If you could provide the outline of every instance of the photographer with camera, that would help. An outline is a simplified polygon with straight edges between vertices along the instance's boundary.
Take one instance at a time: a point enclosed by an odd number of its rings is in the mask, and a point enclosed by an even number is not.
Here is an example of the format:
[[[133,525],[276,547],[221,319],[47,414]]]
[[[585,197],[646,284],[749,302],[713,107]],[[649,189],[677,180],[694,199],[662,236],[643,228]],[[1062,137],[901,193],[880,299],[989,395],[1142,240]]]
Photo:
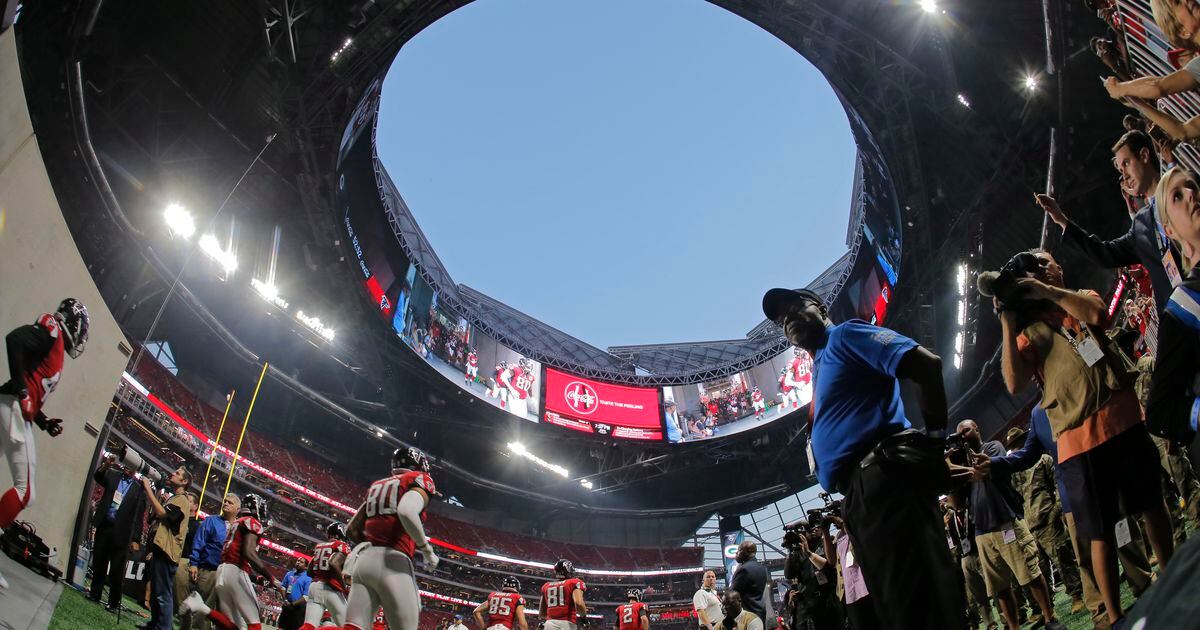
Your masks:
[[[104,490],[91,519],[94,530],[91,561],[92,581],[88,596],[91,601],[100,603],[106,583],[109,588],[108,610],[115,612],[120,609],[126,561],[130,552],[138,553],[142,535],[143,517],[147,501],[146,494],[134,468],[122,466],[115,455],[108,455],[93,475],[96,484]]]
[[[185,522],[187,516],[193,509],[192,502],[186,491],[192,480],[191,472],[180,466],[164,481],[172,493],[165,506],[159,500],[149,478],[145,474],[140,478],[156,523],[149,550],[148,567],[150,571],[151,593],[151,619],[145,626],[146,630],[171,630],[173,625],[174,605],[174,579],[187,533]]]
[[[1000,272],[984,272],[978,280],[981,294],[992,297],[1002,325],[1002,374],[1009,393],[1017,394],[1036,378],[1042,386],[1041,407],[1046,411],[1057,446],[1060,467],[1080,538],[1090,541],[1093,570],[1111,624],[1124,617],[1119,598],[1116,548],[1129,542],[1129,526],[1124,517],[1142,514],[1160,567],[1167,567],[1173,552],[1172,530],[1163,497],[1158,453],[1142,421],[1140,406],[1132,387],[1133,377],[1128,360],[1100,329],[1107,316],[1106,306],[1095,292],[1065,290],[1062,269],[1047,251],[1033,250],[1016,254]]]
[[[830,504],[831,512],[820,522],[819,527],[827,557],[838,569],[841,579],[841,593],[836,601],[842,605],[839,613],[843,612],[853,630],[873,630],[883,627],[877,615],[859,564],[854,554],[854,550],[841,515],[841,501],[832,501]],[[830,532],[831,525],[838,529],[836,539],[831,539]]]
[[[767,318],[781,327],[790,342],[813,356],[813,415],[811,445],[818,480],[825,489],[842,492],[847,530],[881,618],[892,628],[920,630],[963,629],[965,592],[947,545],[937,505],[938,494],[951,485],[952,477],[968,477],[972,471],[946,464],[942,442],[948,416],[940,358],[914,341],[891,330],[852,320],[834,326],[822,299],[812,291],[775,288],[763,295],[763,311]],[[917,382],[924,420],[930,436],[915,431],[906,416],[899,392],[899,378]]]
[[[785,525],[782,544],[788,551],[784,567],[784,574],[790,585],[785,602],[789,630],[834,630],[841,627],[840,615],[834,602],[837,578],[833,563],[824,556],[814,551],[816,545],[821,543],[819,525],[828,525],[822,510],[809,510],[810,519],[816,517],[814,521],[801,521]]]
[[[1010,630],[1020,629],[1015,588],[1027,586],[1038,606],[1047,630],[1065,630],[1065,626],[1056,619],[1052,604],[1052,595],[1045,577],[1040,570],[1037,546],[1023,519],[1023,501],[1012,485],[1010,475],[993,475],[988,478],[973,479],[968,489],[970,510],[974,517],[974,542],[979,551],[981,565],[988,596],[995,598]],[[977,424],[971,420],[962,420],[957,428],[971,458],[1003,457],[1007,452],[999,441],[983,442]]]

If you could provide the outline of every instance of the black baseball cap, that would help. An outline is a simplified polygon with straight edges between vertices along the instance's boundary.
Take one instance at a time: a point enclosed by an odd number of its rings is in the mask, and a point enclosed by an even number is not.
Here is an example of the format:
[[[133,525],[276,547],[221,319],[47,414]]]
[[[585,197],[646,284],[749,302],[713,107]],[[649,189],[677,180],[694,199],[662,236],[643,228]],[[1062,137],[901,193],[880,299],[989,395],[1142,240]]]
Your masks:
[[[825,304],[818,294],[808,289],[795,289],[773,288],[765,293],[762,302],[763,311],[768,320],[774,321],[792,304],[798,301],[809,301],[821,305]]]

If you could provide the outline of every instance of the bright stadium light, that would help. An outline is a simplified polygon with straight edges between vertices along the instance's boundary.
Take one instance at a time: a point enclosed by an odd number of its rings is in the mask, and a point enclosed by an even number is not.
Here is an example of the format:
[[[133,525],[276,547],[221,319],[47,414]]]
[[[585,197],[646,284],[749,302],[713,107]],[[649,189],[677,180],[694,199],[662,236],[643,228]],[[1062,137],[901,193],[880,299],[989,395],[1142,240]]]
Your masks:
[[[336,62],[340,55],[346,51],[350,47],[352,43],[352,38],[347,38],[344,42],[331,56],[331,62]]]
[[[233,253],[222,248],[214,234],[209,233],[201,237],[199,243],[200,249],[221,265],[227,275],[231,275],[237,268],[238,264],[237,257]]]
[[[328,341],[333,341],[336,332],[331,328],[327,326],[317,317],[307,316],[301,311],[297,311],[296,315],[296,319],[304,324],[314,332]]]
[[[1024,80],[1024,86],[1027,91],[1035,91],[1038,87],[1038,81],[1036,76],[1032,75],[1027,75]]]
[[[933,0],[920,0],[919,5],[922,10],[927,13],[932,14],[936,13],[938,9],[937,3]]]
[[[542,468],[555,473],[565,478],[569,477],[569,472],[565,467],[545,461],[532,453],[520,442],[509,442],[506,446],[510,452],[526,459],[538,466]]]
[[[177,203],[171,203],[164,209],[164,216],[168,229],[173,235],[182,237],[186,240],[191,238],[196,230],[194,219],[192,216],[184,207]]]
[[[279,296],[278,288],[273,285],[261,281],[256,278],[251,278],[250,284],[260,296],[269,303],[274,305],[282,310],[287,310],[288,306],[288,302]]]
[[[956,98],[961,105],[968,108],[970,107],[970,103],[964,94],[958,93]]]
[[[589,490],[591,490],[595,487],[592,481],[585,479],[580,479],[580,485]]]

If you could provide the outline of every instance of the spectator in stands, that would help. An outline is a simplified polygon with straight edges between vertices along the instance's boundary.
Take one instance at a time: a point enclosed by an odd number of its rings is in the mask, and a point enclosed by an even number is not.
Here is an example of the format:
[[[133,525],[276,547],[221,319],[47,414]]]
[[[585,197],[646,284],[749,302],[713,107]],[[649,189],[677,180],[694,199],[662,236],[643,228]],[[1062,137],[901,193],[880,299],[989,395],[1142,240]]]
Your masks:
[[[664,405],[664,413],[667,439],[672,442],[680,442],[684,439],[679,425],[678,416],[676,412],[676,404],[672,401],[667,400]]]
[[[92,518],[92,525],[95,529],[92,548],[91,569],[93,576],[88,598],[95,602],[100,603],[105,583],[109,588],[108,610],[115,612],[120,609],[126,561],[130,552],[137,553],[140,548],[146,503],[146,494],[142,484],[136,479],[134,470],[118,466],[115,456],[109,455],[92,476],[96,483],[104,490]]]
[[[1189,444],[1197,433],[1197,415],[1195,408],[1197,375],[1200,371],[1200,306],[1200,266],[1200,218],[1197,214],[1200,198],[1196,175],[1180,166],[1165,173],[1156,195],[1166,223],[1167,232],[1177,245],[1182,255],[1187,277],[1171,296],[1159,325],[1160,342],[1147,403],[1147,423],[1153,432],[1175,442]]]
[[[198,527],[194,536],[192,548],[188,561],[188,571],[193,590],[199,592],[206,602],[212,605],[212,596],[215,588],[216,570],[221,562],[221,556],[229,526],[233,524],[237,517],[241,502],[239,497],[231,493],[223,499],[220,515],[208,515]],[[211,625],[206,616],[193,614],[181,619],[180,630],[195,628],[199,630],[207,630]]]
[[[1151,8],[1155,22],[1166,37],[1168,42],[1173,46],[1195,52],[1200,52],[1200,8],[1191,0],[1150,0]],[[1142,98],[1160,98],[1160,96],[1149,95]],[[1166,92],[1170,94],[1176,92]]]
[[[1036,202],[1063,231],[1063,240],[1072,243],[1098,264],[1108,268],[1114,268],[1140,264],[1150,273],[1157,310],[1161,313],[1171,293],[1174,281],[1178,276],[1178,254],[1163,235],[1160,215],[1153,198],[1159,179],[1159,164],[1151,141],[1145,133],[1135,130],[1124,133],[1113,147],[1114,164],[1120,174],[1122,190],[1127,194],[1142,200],[1141,207],[1135,215],[1128,231],[1116,239],[1105,241],[1085,231],[1069,219],[1053,198],[1046,195],[1035,195]]]
[[[150,572],[151,598],[151,619],[145,626],[146,630],[171,630],[173,625],[174,605],[174,577],[181,555],[187,531],[184,522],[189,514],[194,510],[194,506],[186,491],[191,482],[192,474],[183,468],[177,468],[166,481],[172,493],[165,506],[160,503],[149,480],[143,476],[142,483],[154,518],[157,522],[150,547],[148,567]]]
[[[979,550],[985,584],[989,597],[995,597],[1010,630],[1019,630],[1017,597],[1015,591],[1018,587],[1029,589],[1040,611],[1047,630],[1061,630],[1066,628],[1055,616],[1050,588],[1040,569],[1036,542],[1022,518],[1023,500],[1012,484],[1011,475],[994,475],[973,480],[969,487],[970,509],[974,516],[975,545]],[[972,420],[962,420],[958,426],[958,433],[976,456],[988,462],[990,457],[1004,457],[1006,450],[1000,441],[983,441],[977,424]]]
[[[716,583],[716,575],[714,571],[708,570],[703,573],[701,588],[696,591],[693,597],[693,605],[700,628],[705,628],[709,630],[713,630],[722,618],[721,609],[721,602],[714,591]]]
[[[286,595],[287,602],[284,606],[280,616],[280,630],[298,630],[304,622],[304,615],[307,605],[307,597],[312,580],[307,571],[307,563],[302,559],[296,558],[293,565],[293,569],[286,573],[280,584]]]
[[[449,630],[468,630],[467,626],[463,622],[463,614],[455,614],[453,619],[453,623],[448,626]]]
[[[723,603],[724,617],[716,626],[716,630],[764,630],[764,625],[761,617],[747,610],[743,610],[743,602],[741,594],[737,591],[731,590],[725,594]]]
[[[843,517],[879,615],[895,628],[928,630],[962,627],[965,598],[959,572],[948,550],[937,510],[938,491],[949,484],[951,475],[970,475],[970,469],[943,469],[943,440],[948,415],[939,357],[913,341],[893,331],[853,320],[834,326],[820,296],[809,290],[776,289],[769,290],[763,297],[763,314],[782,328],[790,342],[814,358],[814,396],[816,401],[811,442],[818,480],[828,490],[845,494]],[[918,383],[923,416],[932,438],[912,430],[899,395],[901,377]]]
[[[769,569],[756,559],[757,545],[752,541],[742,541],[736,553],[737,566],[730,584],[730,590],[740,593],[739,606],[756,615],[762,620],[768,629],[774,626],[774,614],[772,610],[772,599],[770,591],[771,578]]]
[[[1061,468],[1080,537],[1090,541],[1093,569],[1111,623],[1116,623],[1123,615],[1119,597],[1115,532],[1123,522],[1122,539],[1129,533],[1121,514],[1143,514],[1152,545],[1162,567],[1169,563],[1173,550],[1171,526],[1163,499],[1157,451],[1142,422],[1140,408],[1132,387],[1132,378],[1119,355],[1121,351],[1097,327],[1107,319],[1106,305],[1095,292],[1065,290],[1062,269],[1048,252],[1037,250],[1016,254],[1001,274],[981,273],[980,291],[993,299],[1002,327],[1002,376],[1010,393],[1017,394],[1037,377],[1042,387],[1041,405],[1047,412],[1058,448]],[[999,279],[1004,273],[1014,279],[1011,287]]]

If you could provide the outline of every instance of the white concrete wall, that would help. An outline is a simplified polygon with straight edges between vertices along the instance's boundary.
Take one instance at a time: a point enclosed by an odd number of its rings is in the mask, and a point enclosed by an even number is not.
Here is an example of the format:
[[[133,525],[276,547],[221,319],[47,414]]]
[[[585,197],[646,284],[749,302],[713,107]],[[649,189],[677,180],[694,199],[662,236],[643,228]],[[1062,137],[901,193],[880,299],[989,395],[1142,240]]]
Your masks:
[[[53,311],[64,297],[77,297],[88,307],[91,321],[90,338],[84,354],[77,360],[67,359],[61,381],[46,403],[45,411],[49,416],[64,418],[64,433],[55,439],[40,430],[36,432],[37,467],[35,481],[35,503],[18,517],[33,524],[48,544],[61,550],[56,563],[61,569],[68,553],[79,497],[88,474],[96,439],[83,430],[85,423],[101,428],[127,358],[117,348],[124,338],[84,264],[62,214],[48,178],[27,111],[12,29],[0,35],[0,336],[19,325],[33,323],[39,314]],[[0,493],[11,487],[11,475],[6,461],[0,471]],[[0,381],[8,379],[7,358],[0,365]]]

